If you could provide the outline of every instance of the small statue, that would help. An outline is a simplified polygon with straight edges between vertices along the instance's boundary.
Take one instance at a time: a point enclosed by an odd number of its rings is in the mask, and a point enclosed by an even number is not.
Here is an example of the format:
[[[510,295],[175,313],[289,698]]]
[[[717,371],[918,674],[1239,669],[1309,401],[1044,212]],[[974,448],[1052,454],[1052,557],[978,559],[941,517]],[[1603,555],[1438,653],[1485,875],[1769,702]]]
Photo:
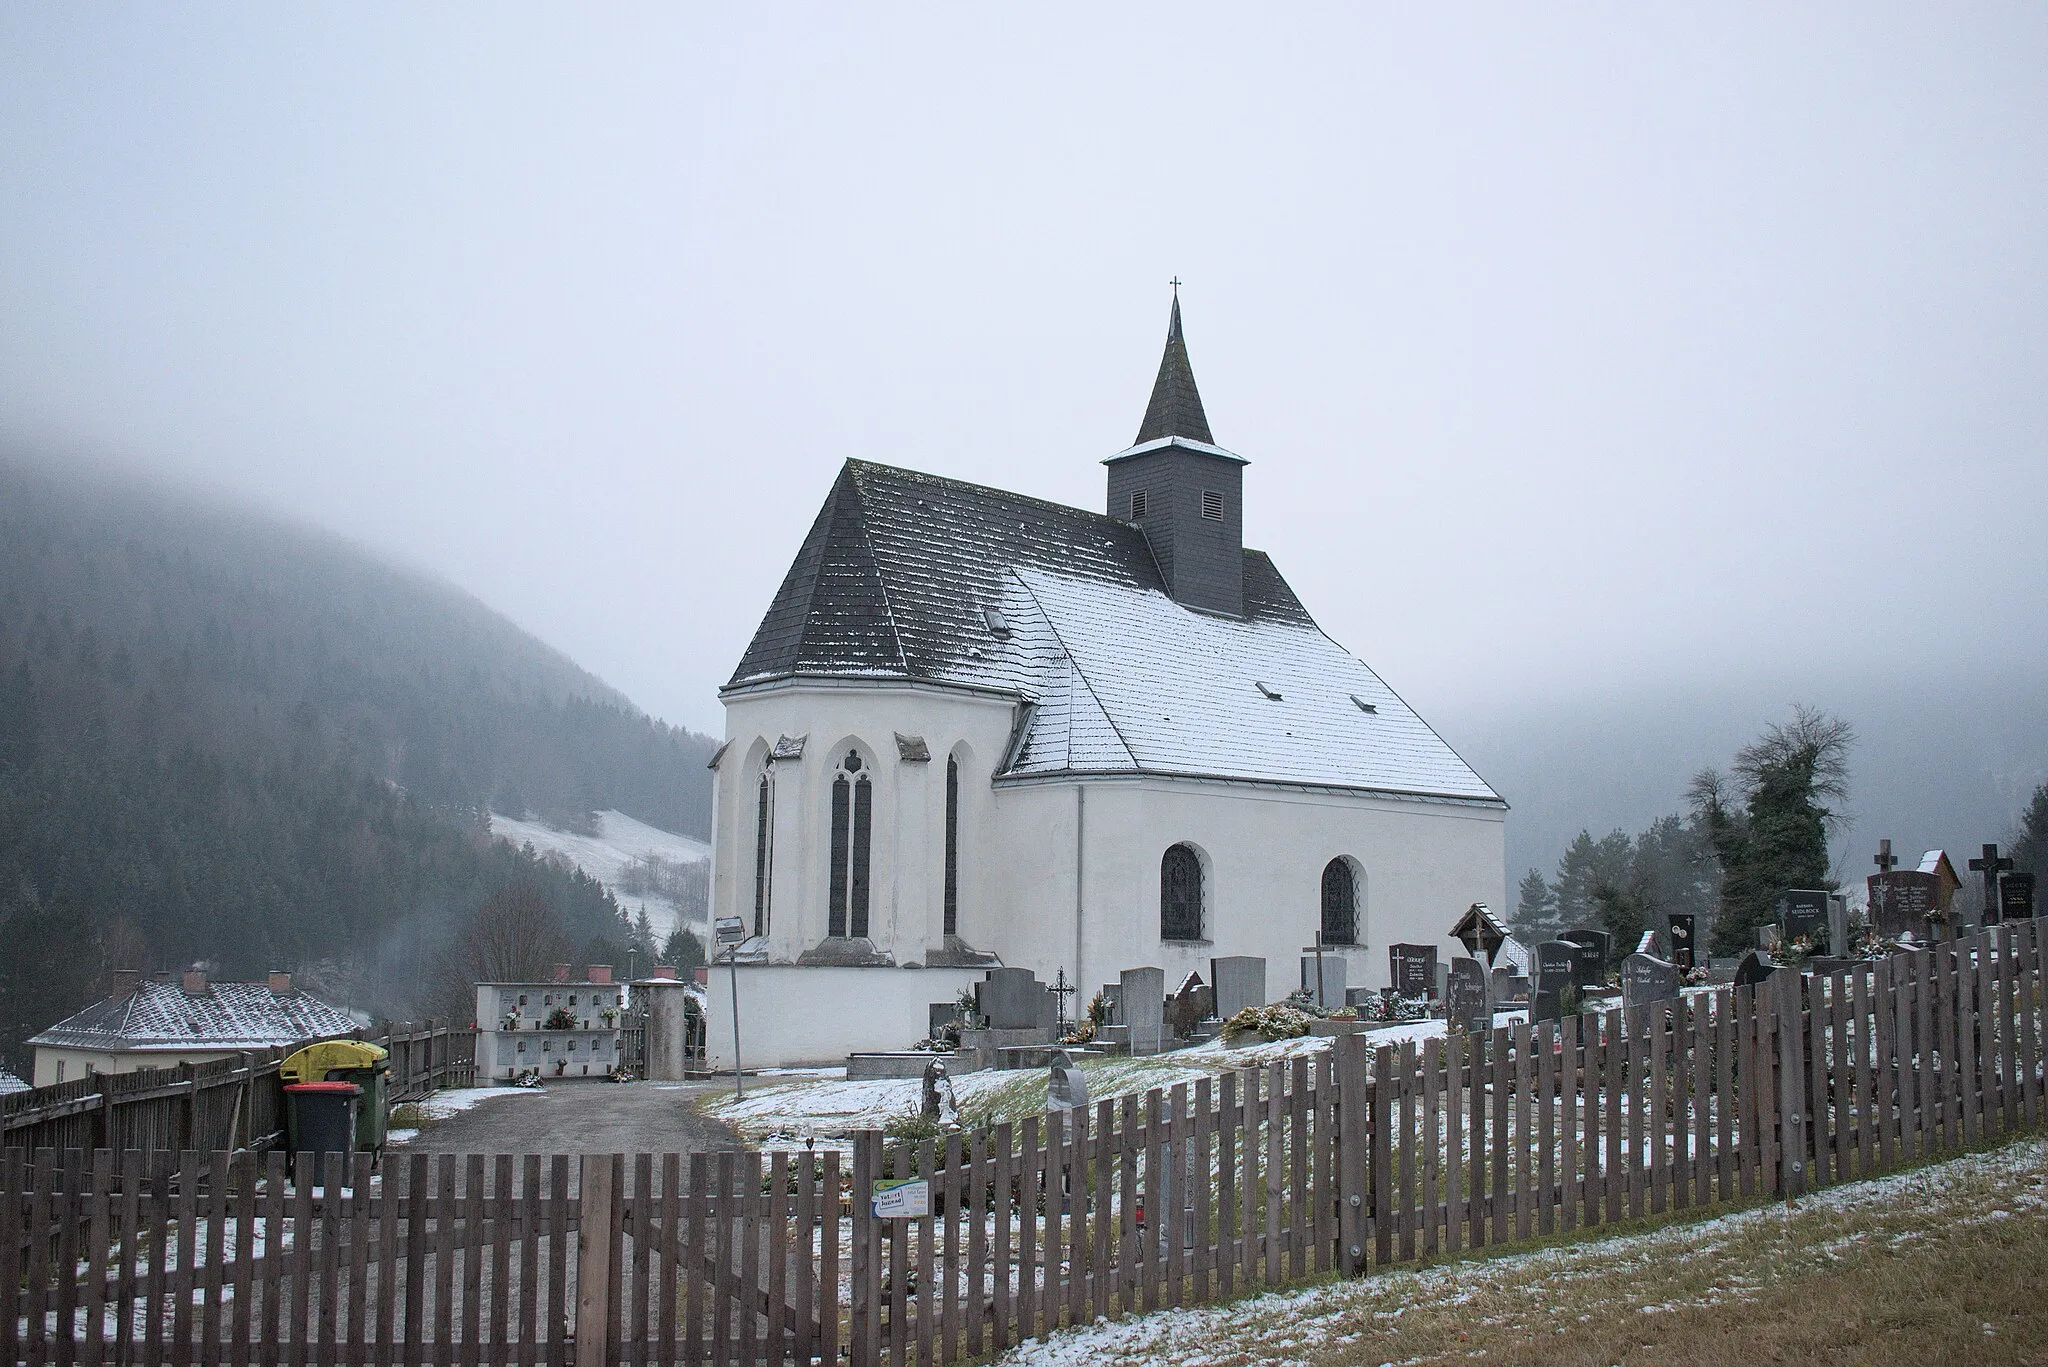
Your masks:
[[[924,1070],[922,1077],[922,1114],[925,1119],[950,1125],[957,1123],[958,1109],[957,1096],[948,1069],[943,1061],[934,1057]]]

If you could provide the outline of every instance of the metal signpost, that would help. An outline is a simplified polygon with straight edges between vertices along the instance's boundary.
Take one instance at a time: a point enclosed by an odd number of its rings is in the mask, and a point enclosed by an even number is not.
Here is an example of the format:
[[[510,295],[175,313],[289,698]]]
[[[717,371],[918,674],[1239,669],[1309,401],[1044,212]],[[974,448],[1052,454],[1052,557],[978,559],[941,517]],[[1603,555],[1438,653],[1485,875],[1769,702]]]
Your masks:
[[[741,1066],[739,1017],[737,986],[736,956],[738,947],[746,938],[744,922],[738,917],[717,918],[715,929],[717,944],[725,946],[730,975],[734,1037],[735,1098],[743,1098],[743,1074]]]

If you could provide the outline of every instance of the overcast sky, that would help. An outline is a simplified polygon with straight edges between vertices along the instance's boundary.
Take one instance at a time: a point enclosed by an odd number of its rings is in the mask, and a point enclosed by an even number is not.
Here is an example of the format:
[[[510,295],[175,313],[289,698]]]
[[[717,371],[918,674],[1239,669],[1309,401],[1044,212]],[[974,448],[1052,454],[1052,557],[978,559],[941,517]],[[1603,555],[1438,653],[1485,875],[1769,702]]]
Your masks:
[[[717,697],[844,457],[884,461],[1099,508],[1104,458],[1132,441],[1158,360],[1172,275],[1181,277],[1190,351],[1218,441],[1248,457],[1246,539],[1271,552],[1321,623],[1432,717],[1751,671],[1793,680],[1808,668],[1975,671],[2048,662],[2048,6],[1030,6],[1028,23],[984,7],[80,6],[0,7],[0,433],[13,450],[118,461],[201,481],[345,533],[448,575],[669,720],[719,732]]]

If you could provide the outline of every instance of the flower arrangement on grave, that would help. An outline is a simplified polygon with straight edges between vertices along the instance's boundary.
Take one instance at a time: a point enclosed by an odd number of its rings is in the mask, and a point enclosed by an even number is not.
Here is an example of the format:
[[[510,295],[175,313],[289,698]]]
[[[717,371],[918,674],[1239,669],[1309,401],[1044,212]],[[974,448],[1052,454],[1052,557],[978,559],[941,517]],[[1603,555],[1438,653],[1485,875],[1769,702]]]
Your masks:
[[[1428,1018],[1429,1004],[1426,998],[1410,998],[1383,992],[1368,999],[1366,1005],[1356,1017],[1373,1024],[1399,1024],[1416,1022]]]
[[[1698,965],[1682,971],[1680,981],[1682,986],[1703,986],[1709,982],[1709,968],[1704,965]]]
[[[1246,1007],[1231,1017],[1225,1024],[1225,1036],[1235,1039],[1252,1034],[1269,1041],[1307,1036],[1312,1017],[1288,1002],[1278,1004]]]
[[[557,1006],[545,1019],[543,1028],[550,1030],[568,1030],[577,1028],[577,1017],[565,1006]]]
[[[1327,1011],[1317,1003],[1314,992],[1305,987],[1297,989],[1288,995],[1284,1004],[1314,1019],[1327,1019]]]
[[[1350,1006],[1343,1006],[1330,1011],[1326,1018],[1333,1021],[1355,1021],[1360,1018],[1357,1010]]]
[[[600,1015],[606,1026],[610,1027],[616,1024],[618,1016],[618,1009],[614,1006],[607,1006],[601,1010]]]
[[[981,1022],[978,1012],[978,1004],[972,985],[961,988],[956,995],[956,1004],[961,1012],[962,1028],[977,1028]]]
[[[1103,992],[1099,991],[1090,1000],[1086,1009],[1086,1019],[1095,1026],[1099,1027],[1107,1023],[1111,1010],[1111,1005]]]
[[[1795,936],[1784,942],[1776,956],[1780,963],[1787,965],[1796,965],[1804,962],[1817,952],[1816,942],[1810,936]]]
[[[1061,1039],[1061,1043],[1067,1045],[1087,1045],[1095,1039],[1097,1028],[1097,1021],[1091,1017],[1084,1017],[1071,1028]]]

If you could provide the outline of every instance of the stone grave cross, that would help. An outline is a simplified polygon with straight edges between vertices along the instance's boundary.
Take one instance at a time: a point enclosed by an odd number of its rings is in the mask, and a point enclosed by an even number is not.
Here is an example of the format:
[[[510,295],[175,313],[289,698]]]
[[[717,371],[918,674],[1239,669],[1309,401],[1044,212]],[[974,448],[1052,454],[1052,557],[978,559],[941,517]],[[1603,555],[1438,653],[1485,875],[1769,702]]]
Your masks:
[[[1998,882],[2000,873],[2016,868],[2011,857],[2002,857],[1995,843],[1983,844],[1981,857],[1968,860],[1969,870],[1982,873],[1985,887],[1983,925],[1998,924],[2001,919]]]
[[[1889,873],[1900,862],[1898,858],[1892,854],[1890,839],[1881,839],[1879,843],[1879,851],[1873,861],[1878,867],[1881,873]]]

